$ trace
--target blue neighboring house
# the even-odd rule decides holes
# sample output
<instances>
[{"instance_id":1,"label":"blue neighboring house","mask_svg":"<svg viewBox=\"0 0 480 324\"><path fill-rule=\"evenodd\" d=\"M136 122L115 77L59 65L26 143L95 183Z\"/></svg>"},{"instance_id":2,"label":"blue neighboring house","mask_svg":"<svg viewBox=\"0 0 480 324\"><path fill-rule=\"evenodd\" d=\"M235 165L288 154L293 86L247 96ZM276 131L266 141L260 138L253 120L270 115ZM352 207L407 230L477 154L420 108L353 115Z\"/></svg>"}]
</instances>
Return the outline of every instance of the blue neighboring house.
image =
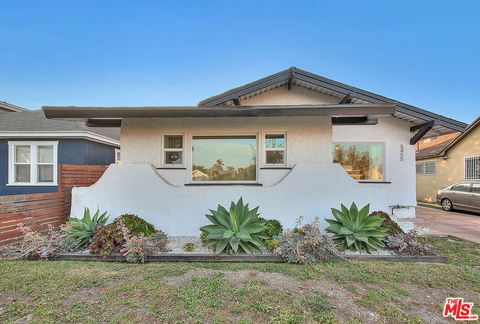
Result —
<instances>
[{"instance_id":1,"label":"blue neighboring house","mask_svg":"<svg viewBox=\"0 0 480 324\"><path fill-rule=\"evenodd\" d=\"M120 133L118 128L98 128L85 126L85 123L70 121L51 120L46 118L42 110L30 110L0 101L0 195L10 195L54 192L58 191L58 164L94 165L106 165L114 163L120 159Z\"/></svg>"}]
</instances>

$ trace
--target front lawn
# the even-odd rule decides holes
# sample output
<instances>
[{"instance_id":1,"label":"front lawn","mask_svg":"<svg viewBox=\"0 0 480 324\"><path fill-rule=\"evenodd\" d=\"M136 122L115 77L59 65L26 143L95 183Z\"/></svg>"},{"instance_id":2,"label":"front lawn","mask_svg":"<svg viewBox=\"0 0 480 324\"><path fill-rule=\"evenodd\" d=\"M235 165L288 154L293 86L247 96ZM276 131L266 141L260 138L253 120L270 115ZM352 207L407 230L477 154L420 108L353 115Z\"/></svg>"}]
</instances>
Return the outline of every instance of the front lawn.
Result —
<instances>
[{"instance_id":1,"label":"front lawn","mask_svg":"<svg viewBox=\"0 0 480 324\"><path fill-rule=\"evenodd\" d=\"M0 323L17 321L86 323L91 322L183 322L244 323L267 322L286 323L337 322L434 323L443 322L442 305L446 297L462 297L475 304L474 313L480 313L480 246L452 238L428 238L438 253L449 257L449 264L396 263L392 262L347 262L325 263L312 266L281 264L171 263L138 264L62 261L26 261L0 262Z\"/></svg>"}]
</instances>

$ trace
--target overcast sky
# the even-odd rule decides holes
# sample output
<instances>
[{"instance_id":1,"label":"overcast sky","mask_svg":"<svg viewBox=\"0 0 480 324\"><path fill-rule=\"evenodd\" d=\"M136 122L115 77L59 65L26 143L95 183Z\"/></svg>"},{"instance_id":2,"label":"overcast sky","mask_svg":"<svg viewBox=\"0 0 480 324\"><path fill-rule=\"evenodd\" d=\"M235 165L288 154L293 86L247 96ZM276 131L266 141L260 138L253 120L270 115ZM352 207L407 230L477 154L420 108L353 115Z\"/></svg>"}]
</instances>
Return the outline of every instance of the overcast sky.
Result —
<instances>
[{"instance_id":1,"label":"overcast sky","mask_svg":"<svg viewBox=\"0 0 480 324\"><path fill-rule=\"evenodd\" d=\"M480 70L479 58L480 42L480 1L259 1L86 1L22 1L0 0L0 100L37 110L44 105L194 105L204 98L293 66L469 123L479 114Z\"/></svg>"}]
</instances>

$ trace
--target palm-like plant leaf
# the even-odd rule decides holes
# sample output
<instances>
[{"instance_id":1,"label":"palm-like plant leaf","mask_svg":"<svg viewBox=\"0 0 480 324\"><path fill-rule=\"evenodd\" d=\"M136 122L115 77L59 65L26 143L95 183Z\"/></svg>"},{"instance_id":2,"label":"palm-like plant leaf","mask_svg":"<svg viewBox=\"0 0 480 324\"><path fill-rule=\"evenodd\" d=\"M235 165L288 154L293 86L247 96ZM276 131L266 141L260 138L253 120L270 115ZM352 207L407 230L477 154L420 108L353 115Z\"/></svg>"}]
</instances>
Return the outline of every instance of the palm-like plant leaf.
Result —
<instances>
[{"instance_id":1,"label":"palm-like plant leaf","mask_svg":"<svg viewBox=\"0 0 480 324\"><path fill-rule=\"evenodd\" d=\"M106 223L109 217L106 212L100 214L98 208L92 218L89 208L85 208L83 218L78 218L72 217L68 218L68 222L72 224L72 226L68 234L69 238L73 239L76 243L75 249L80 249L86 247L90 242L98 225L102 225Z\"/></svg>"},{"instance_id":2,"label":"palm-like plant leaf","mask_svg":"<svg viewBox=\"0 0 480 324\"><path fill-rule=\"evenodd\" d=\"M370 253L381 247L385 246L382 241L388 234L388 230L382 227L383 218L376 216L369 216L369 204L359 210L354 202L349 209L342 204L340 210L332 208L332 214L336 220L326 219L329 225L326 229L326 231L334 234L333 239L342 241L343 248L357 251Z\"/></svg>"},{"instance_id":3,"label":"palm-like plant leaf","mask_svg":"<svg viewBox=\"0 0 480 324\"><path fill-rule=\"evenodd\" d=\"M211 214L206 216L213 224L201 227L200 230L207 233L205 246L211 247L216 255L223 252L231 252L235 253L242 252L250 254L257 252L262 252L260 248L264 247L262 240L269 238L264 234L267 227L264 222L258 218L258 207L250 210L248 204L244 204L243 200L241 197L236 204L232 200L229 211L219 204L216 210L210 210Z\"/></svg>"}]
</instances>

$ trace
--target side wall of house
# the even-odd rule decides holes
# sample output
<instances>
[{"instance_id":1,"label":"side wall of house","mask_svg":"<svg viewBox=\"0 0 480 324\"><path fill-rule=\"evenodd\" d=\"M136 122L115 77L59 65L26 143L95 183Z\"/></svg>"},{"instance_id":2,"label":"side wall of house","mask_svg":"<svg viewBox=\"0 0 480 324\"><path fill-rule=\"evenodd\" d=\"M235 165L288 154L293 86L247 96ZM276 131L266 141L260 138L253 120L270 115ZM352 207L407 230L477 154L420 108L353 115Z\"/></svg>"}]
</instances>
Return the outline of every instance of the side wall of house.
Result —
<instances>
[{"instance_id":1,"label":"side wall of house","mask_svg":"<svg viewBox=\"0 0 480 324\"><path fill-rule=\"evenodd\" d=\"M480 156L480 127L478 127L465 137L451 149L447 153L446 159L442 158L432 159L437 161L437 170L435 175L417 175L417 201L435 202L437 190L465 179L465 157ZM429 160L421 160L425 162Z\"/></svg>"},{"instance_id":2,"label":"side wall of house","mask_svg":"<svg viewBox=\"0 0 480 324\"><path fill-rule=\"evenodd\" d=\"M58 164L76 164L85 165L90 164L94 165L99 164L110 164L115 162L114 153L114 147L107 145L93 142L82 139L60 139L58 145ZM13 195L26 194L54 192L58 191L58 186L8 186L8 142L17 140L22 141L55 141L55 139L2 139L0 142L0 196L5 195Z\"/></svg>"}]
</instances>

